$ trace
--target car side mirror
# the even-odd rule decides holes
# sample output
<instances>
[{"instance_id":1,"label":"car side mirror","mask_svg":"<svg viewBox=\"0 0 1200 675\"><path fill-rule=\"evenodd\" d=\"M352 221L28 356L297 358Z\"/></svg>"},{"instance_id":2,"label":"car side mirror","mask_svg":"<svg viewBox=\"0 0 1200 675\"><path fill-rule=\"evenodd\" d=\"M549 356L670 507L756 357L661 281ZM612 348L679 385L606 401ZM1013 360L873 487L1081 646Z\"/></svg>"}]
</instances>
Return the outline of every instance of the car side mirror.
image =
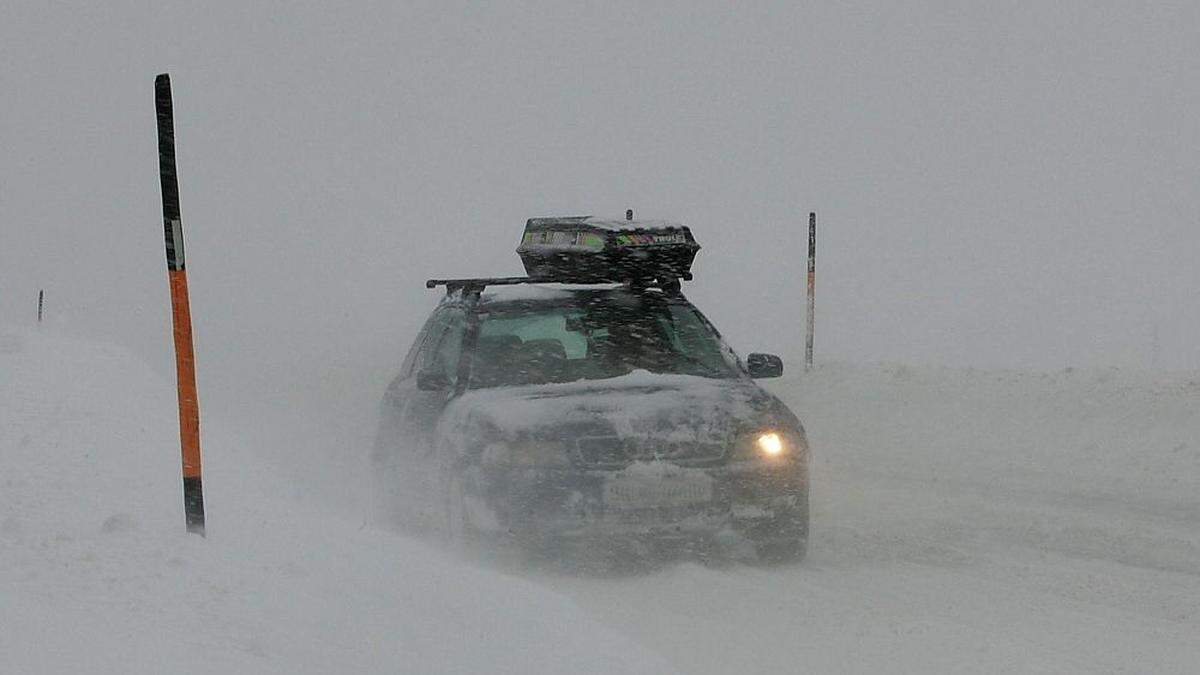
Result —
<instances>
[{"instance_id":1,"label":"car side mirror","mask_svg":"<svg viewBox=\"0 0 1200 675\"><path fill-rule=\"evenodd\" d=\"M748 373L753 378L771 378L780 377L783 372L783 363L781 358L777 355L762 353L752 353L748 355L746 363Z\"/></svg>"},{"instance_id":2,"label":"car side mirror","mask_svg":"<svg viewBox=\"0 0 1200 675\"><path fill-rule=\"evenodd\" d=\"M418 373L417 380L417 385L419 390L428 391L440 391L449 389L451 384L448 378L442 370L423 370Z\"/></svg>"}]
</instances>

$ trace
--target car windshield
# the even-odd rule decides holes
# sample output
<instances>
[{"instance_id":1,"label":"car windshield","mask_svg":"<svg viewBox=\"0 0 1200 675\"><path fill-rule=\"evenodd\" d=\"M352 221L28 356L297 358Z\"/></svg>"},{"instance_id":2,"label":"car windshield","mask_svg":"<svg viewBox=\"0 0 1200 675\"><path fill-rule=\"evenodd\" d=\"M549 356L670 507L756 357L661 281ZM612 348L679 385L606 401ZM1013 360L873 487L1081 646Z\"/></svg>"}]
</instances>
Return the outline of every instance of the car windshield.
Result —
<instances>
[{"instance_id":1,"label":"car windshield","mask_svg":"<svg viewBox=\"0 0 1200 675\"><path fill-rule=\"evenodd\" d=\"M482 312L469 385L474 388L612 378L640 369L658 373L686 374L712 378L728 378L737 375L720 340L696 310L687 304L667 301L661 297L626 294L603 294L581 298L566 305L530 304Z\"/></svg>"}]
</instances>

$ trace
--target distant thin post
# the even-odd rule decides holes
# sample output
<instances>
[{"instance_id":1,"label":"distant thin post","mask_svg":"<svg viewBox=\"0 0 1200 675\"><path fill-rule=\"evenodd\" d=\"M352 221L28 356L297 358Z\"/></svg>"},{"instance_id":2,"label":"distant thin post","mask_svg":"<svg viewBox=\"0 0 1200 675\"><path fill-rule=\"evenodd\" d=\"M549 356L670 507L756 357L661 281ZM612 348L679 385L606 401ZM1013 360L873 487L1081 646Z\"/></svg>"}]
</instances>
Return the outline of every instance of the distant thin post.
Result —
<instances>
[{"instance_id":1,"label":"distant thin post","mask_svg":"<svg viewBox=\"0 0 1200 675\"><path fill-rule=\"evenodd\" d=\"M39 289L38 297L37 314L37 320L39 324L42 323L43 317L44 295L44 289Z\"/></svg>"},{"instance_id":2,"label":"distant thin post","mask_svg":"<svg viewBox=\"0 0 1200 675\"><path fill-rule=\"evenodd\" d=\"M807 316L806 349L805 363L807 369L813 369L813 362L815 318L815 270L816 248L816 212L810 212L809 220L807 294Z\"/></svg>"}]
</instances>

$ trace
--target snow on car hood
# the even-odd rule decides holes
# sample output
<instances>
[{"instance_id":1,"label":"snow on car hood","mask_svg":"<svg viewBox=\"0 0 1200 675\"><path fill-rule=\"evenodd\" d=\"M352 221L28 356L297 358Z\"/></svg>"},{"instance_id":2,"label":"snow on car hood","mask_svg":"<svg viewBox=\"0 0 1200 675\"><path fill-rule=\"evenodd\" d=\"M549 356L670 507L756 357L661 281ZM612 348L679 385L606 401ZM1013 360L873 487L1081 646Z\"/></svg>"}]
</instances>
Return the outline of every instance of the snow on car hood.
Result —
<instances>
[{"instance_id":1,"label":"snow on car hood","mask_svg":"<svg viewBox=\"0 0 1200 675\"><path fill-rule=\"evenodd\" d=\"M751 427L766 424L790 423L794 419L778 401L751 381L742 379L721 379L634 371L628 375L600 380L583 380L567 383L470 390L448 405L440 427L442 434L461 435L474 442L488 437L508 439L530 436L616 435L625 438L652 438L670 441L724 441Z\"/></svg>"}]
</instances>

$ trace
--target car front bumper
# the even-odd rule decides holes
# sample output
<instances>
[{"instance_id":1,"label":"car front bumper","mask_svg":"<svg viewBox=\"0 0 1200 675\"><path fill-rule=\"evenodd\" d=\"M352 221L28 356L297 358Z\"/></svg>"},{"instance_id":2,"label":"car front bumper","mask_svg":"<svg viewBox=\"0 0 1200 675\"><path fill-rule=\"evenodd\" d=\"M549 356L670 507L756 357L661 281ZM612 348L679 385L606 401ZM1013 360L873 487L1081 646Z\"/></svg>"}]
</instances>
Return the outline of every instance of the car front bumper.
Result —
<instances>
[{"instance_id":1,"label":"car front bumper","mask_svg":"<svg viewBox=\"0 0 1200 675\"><path fill-rule=\"evenodd\" d=\"M689 468L655 462L645 463L637 482L631 483L628 472L566 468L478 467L475 480L467 481L465 497L474 505L465 510L471 528L504 535L530 547L559 542L613 538L696 539L728 532L758 541L789 539L807 536L808 500L807 465L799 460L771 465L746 461L705 468ZM639 487L632 495L623 486ZM662 477L653 472L662 469Z\"/></svg>"}]
</instances>

